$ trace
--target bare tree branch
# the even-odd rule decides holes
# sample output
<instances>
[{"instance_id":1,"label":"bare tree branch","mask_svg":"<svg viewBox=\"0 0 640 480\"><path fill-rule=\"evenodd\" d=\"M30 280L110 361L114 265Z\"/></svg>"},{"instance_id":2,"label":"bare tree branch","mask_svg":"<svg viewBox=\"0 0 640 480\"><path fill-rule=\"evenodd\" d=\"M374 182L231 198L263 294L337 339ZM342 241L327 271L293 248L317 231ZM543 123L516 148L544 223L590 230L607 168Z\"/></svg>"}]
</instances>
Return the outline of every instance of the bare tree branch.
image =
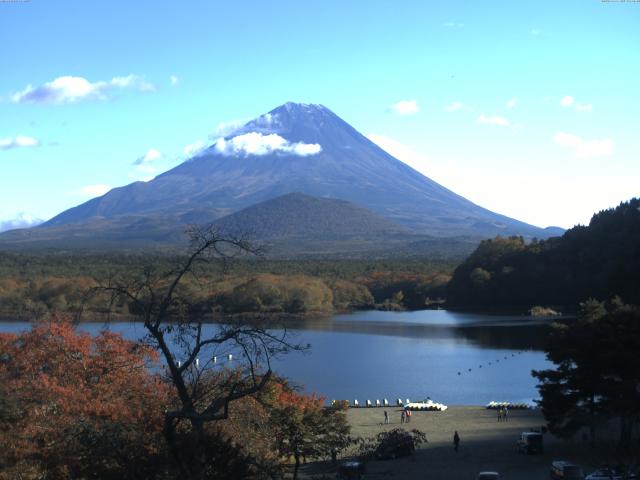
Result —
<instances>
[{"instance_id":1,"label":"bare tree branch","mask_svg":"<svg viewBox=\"0 0 640 480\"><path fill-rule=\"evenodd\" d=\"M193 308L192 299L183 297L180 286L188 275L195 277L197 284L202 285L197 273L199 264L220 260L223 274L227 272L230 261L243 255L263 255L263 249L252 244L247 235L226 235L216 227L192 227L188 232L191 241L188 255L173 268L164 272L158 272L151 268L145 268L139 276L118 279L110 277L108 283L92 289L91 295L103 293L109 295L109 312L118 300L126 300L132 313L142 320L152 344L161 353L169 381L176 390L178 407L165 413L164 435L172 453L179 465L185 479L204 479L205 463L204 424L228 418L230 403L247 396L254 395L264 388L272 376L271 358L304 348L289 341L286 327L277 332L269 329L267 323L254 320L250 322L235 321L222 324L204 325L201 311ZM176 436L176 428L184 421L189 425L196 451L185 456L180 450ZM239 357L223 366L212 361L212 356L219 354L219 349ZM204 355L208 359L200 364L199 359Z\"/></svg>"}]
</instances>

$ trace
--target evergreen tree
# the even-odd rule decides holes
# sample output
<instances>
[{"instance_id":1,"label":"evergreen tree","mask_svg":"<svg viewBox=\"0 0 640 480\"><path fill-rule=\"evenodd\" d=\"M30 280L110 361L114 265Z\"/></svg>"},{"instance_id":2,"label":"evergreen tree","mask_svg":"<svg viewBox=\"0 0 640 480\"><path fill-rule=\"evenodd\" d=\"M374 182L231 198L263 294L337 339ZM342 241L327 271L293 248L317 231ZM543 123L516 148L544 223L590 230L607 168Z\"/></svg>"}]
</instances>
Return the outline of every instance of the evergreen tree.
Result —
<instances>
[{"instance_id":1,"label":"evergreen tree","mask_svg":"<svg viewBox=\"0 0 640 480\"><path fill-rule=\"evenodd\" d=\"M618 418L620 422L620 440L622 444L629 444L634 425L640 422L640 332L640 309L613 301L608 313L603 304L592 299L581 304L581 317L573 325L554 324L547 349L547 358L556 365L556 369L534 371L533 375L540 380L539 390L542 398L540 403L551 432L563 437L571 437L583 427L588 427L591 441L595 442L598 423Z\"/></svg>"}]
</instances>

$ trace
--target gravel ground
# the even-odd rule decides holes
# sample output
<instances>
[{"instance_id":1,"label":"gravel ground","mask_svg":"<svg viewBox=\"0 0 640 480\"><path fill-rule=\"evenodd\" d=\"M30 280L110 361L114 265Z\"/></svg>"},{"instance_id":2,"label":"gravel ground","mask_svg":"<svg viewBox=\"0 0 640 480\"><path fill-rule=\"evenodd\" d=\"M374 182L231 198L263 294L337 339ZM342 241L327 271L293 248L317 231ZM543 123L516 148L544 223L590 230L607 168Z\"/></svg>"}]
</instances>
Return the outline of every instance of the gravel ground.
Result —
<instances>
[{"instance_id":1,"label":"gravel ground","mask_svg":"<svg viewBox=\"0 0 640 480\"><path fill-rule=\"evenodd\" d=\"M544 435L545 454L528 456L517 452L515 446L521 432L540 427L545 423L539 410L510 411L508 422L497 422L497 412L479 407L460 407L451 407L444 412L412 412L411 423L403 426L408 429L416 428L426 433L429 443L418 447L414 458L368 462L366 479L473 480L480 471L498 471L504 480L529 480L548 479L550 465L553 459L565 459L584 463L584 448L579 445L563 442L548 434ZM353 435L371 437L384 430L400 427L400 410L396 407L387 409L392 423L383 426L383 408L368 408L350 409L347 414ZM304 478L335 478L334 467L326 462L306 465L303 469ZM453 450L453 434L456 429L461 439L459 452Z\"/></svg>"}]
</instances>

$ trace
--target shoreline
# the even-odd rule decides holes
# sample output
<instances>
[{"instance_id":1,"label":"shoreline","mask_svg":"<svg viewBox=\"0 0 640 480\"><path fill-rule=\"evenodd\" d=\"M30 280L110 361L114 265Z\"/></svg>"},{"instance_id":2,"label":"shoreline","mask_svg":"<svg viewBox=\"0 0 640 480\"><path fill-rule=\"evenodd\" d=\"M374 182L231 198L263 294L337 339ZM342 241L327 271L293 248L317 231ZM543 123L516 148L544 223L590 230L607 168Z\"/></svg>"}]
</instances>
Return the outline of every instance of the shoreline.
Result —
<instances>
[{"instance_id":1,"label":"shoreline","mask_svg":"<svg viewBox=\"0 0 640 480\"><path fill-rule=\"evenodd\" d=\"M496 317L496 321L501 318L512 318L512 322L478 323L466 325L461 324L457 327L492 326L510 326L514 324L526 324L549 323L556 321L574 320L576 315L543 316L536 316L524 313L515 313L506 311L490 310L433 309L435 308L394 310L371 308L369 309L338 309L330 311L312 311L300 313L284 312L252 312L230 313L215 312L205 315L199 320L193 320L194 323L199 321L205 324L221 323L225 321L242 320L262 320L270 322L283 321L293 321L320 320L339 315L347 315L370 312L405 313L439 311ZM77 323L135 322L142 322L141 318L134 315L120 313L112 314L93 312L86 312ZM0 323L7 322L30 322L44 318L48 315L58 313L74 317L74 312L51 312L36 314L28 314L17 312L0 311Z\"/></svg>"}]
</instances>

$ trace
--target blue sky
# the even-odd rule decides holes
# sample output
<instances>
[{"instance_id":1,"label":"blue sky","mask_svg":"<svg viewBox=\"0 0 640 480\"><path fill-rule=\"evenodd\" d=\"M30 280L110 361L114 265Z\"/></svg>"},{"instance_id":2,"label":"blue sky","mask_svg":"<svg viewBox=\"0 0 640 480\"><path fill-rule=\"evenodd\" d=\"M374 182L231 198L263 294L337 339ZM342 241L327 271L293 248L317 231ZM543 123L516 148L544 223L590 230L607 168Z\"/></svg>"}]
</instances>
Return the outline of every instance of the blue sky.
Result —
<instances>
[{"instance_id":1,"label":"blue sky","mask_svg":"<svg viewBox=\"0 0 640 480\"><path fill-rule=\"evenodd\" d=\"M640 92L640 3L591 0L519 2L493 1L240 1L230 2L32 1L0 5L0 222L24 214L46 219L113 187L149 178L184 161L191 146L211 141L226 123L251 119L287 101L324 104L363 133L424 174L482 206L540 226L587 223L592 213L640 194Z\"/></svg>"}]
</instances>

